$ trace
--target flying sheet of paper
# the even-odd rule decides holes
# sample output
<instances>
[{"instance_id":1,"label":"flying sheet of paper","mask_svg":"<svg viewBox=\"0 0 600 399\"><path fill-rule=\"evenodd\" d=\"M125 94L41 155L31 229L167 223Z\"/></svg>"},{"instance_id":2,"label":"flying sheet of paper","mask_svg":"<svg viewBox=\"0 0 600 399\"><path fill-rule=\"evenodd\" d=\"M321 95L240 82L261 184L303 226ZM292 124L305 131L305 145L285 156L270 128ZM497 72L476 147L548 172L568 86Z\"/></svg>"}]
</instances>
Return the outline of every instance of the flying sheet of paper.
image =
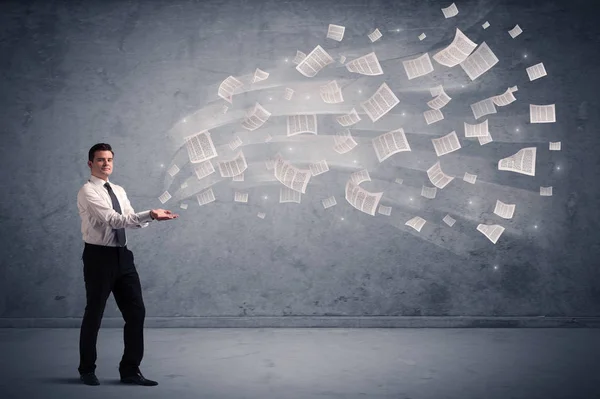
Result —
<instances>
[{"instance_id":1,"label":"flying sheet of paper","mask_svg":"<svg viewBox=\"0 0 600 399\"><path fill-rule=\"evenodd\" d=\"M280 187L280 190L279 203L291 203L289 202L297 203L301 203L301 193L295 190L293 190L287 187Z\"/></svg>"},{"instance_id":2,"label":"flying sheet of paper","mask_svg":"<svg viewBox=\"0 0 600 399\"><path fill-rule=\"evenodd\" d=\"M560 141L558 142L549 142L549 150L552 151L561 151L561 143Z\"/></svg>"},{"instance_id":3,"label":"flying sheet of paper","mask_svg":"<svg viewBox=\"0 0 600 399\"><path fill-rule=\"evenodd\" d=\"M497 199L493 213L505 219L511 219L513 216L515 211L516 205L517 204L508 204L503 202Z\"/></svg>"},{"instance_id":4,"label":"flying sheet of paper","mask_svg":"<svg viewBox=\"0 0 600 399\"><path fill-rule=\"evenodd\" d=\"M368 36L371 42L374 42L381 38L382 36L381 32L376 28L372 33L368 34Z\"/></svg>"},{"instance_id":5,"label":"flying sheet of paper","mask_svg":"<svg viewBox=\"0 0 600 399\"><path fill-rule=\"evenodd\" d=\"M336 116L336 121L341 125L345 127L351 126L351 125L355 124L361 120L361 119L354 108L353 108L349 114L344 115L337 117Z\"/></svg>"},{"instance_id":6,"label":"flying sheet of paper","mask_svg":"<svg viewBox=\"0 0 600 399\"><path fill-rule=\"evenodd\" d=\"M450 18L455 16L458 15L459 12L457 7L454 2L450 6L441 9L445 18Z\"/></svg>"},{"instance_id":7,"label":"flying sheet of paper","mask_svg":"<svg viewBox=\"0 0 600 399\"><path fill-rule=\"evenodd\" d=\"M552 196L553 194L553 188L552 186L546 187L540 186L540 196Z\"/></svg>"},{"instance_id":8,"label":"flying sheet of paper","mask_svg":"<svg viewBox=\"0 0 600 399\"><path fill-rule=\"evenodd\" d=\"M349 179L346 184L345 193L345 200L356 209L372 216L375 216L375 212L382 196L384 192L374 193L369 192L355 184Z\"/></svg>"},{"instance_id":9,"label":"flying sheet of paper","mask_svg":"<svg viewBox=\"0 0 600 399\"><path fill-rule=\"evenodd\" d=\"M452 131L452 132L442 137L435 139L431 140L433 144L435 152L438 157L455 151L461 148L461 145L455 132L456 131Z\"/></svg>"},{"instance_id":10,"label":"flying sheet of paper","mask_svg":"<svg viewBox=\"0 0 600 399\"><path fill-rule=\"evenodd\" d=\"M336 205L337 205L337 202L334 196L330 196L330 197L323 199L322 202L324 209L327 209Z\"/></svg>"},{"instance_id":11,"label":"flying sheet of paper","mask_svg":"<svg viewBox=\"0 0 600 399\"><path fill-rule=\"evenodd\" d=\"M523 32L519 25L517 24L514 28L508 31L508 32L513 39L520 35Z\"/></svg>"},{"instance_id":12,"label":"flying sheet of paper","mask_svg":"<svg viewBox=\"0 0 600 399\"><path fill-rule=\"evenodd\" d=\"M351 135L350 130L346 129L340 132L336 132L336 134L334 137L335 142L334 149L338 154L343 154L347 153L357 146L357 143Z\"/></svg>"},{"instance_id":13,"label":"flying sheet of paper","mask_svg":"<svg viewBox=\"0 0 600 399\"><path fill-rule=\"evenodd\" d=\"M423 184L421 192L421 196L422 196L429 199L434 199L436 196L437 192L437 188L436 187L432 187L424 186Z\"/></svg>"},{"instance_id":14,"label":"flying sheet of paper","mask_svg":"<svg viewBox=\"0 0 600 399\"><path fill-rule=\"evenodd\" d=\"M484 30L488 28L490 25L488 21L486 21L486 23L485 21L483 25L482 23L482 27Z\"/></svg>"},{"instance_id":15,"label":"flying sheet of paper","mask_svg":"<svg viewBox=\"0 0 600 399\"><path fill-rule=\"evenodd\" d=\"M463 178L464 181L469 183L471 184L475 184L477 176L477 175L467 173L466 171Z\"/></svg>"},{"instance_id":16,"label":"flying sheet of paper","mask_svg":"<svg viewBox=\"0 0 600 399\"><path fill-rule=\"evenodd\" d=\"M287 115L287 136L289 137L303 133L317 134L317 122L316 113L311 115Z\"/></svg>"},{"instance_id":17,"label":"flying sheet of paper","mask_svg":"<svg viewBox=\"0 0 600 399\"><path fill-rule=\"evenodd\" d=\"M547 73L543 63L539 63L534 65L527 68L526 67L526 71L530 81L536 80L541 78L548 75L547 74Z\"/></svg>"},{"instance_id":18,"label":"flying sheet of paper","mask_svg":"<svg viewBox=\"0 0 600 399\"><path fill-rule=\"evenodd\" d=\"M427 170L427 174L430 181L436 188L442 189L448 185L454 178L454 177L448 175L443 172L441 168L440 161L438 161Z\"/></svg>"},{"instance_id":19,"label":"flying sheet of paper","mask_svg":"<svg viewBox=\"0 0 600 399\"><path fill-rule=\"evenodd\" d=\"M334 62L333 58L320 46L318 44L296 67L296 69L302 74L307 77L313 77L321 70L326 66Z\"/></svg>"},{"instance_id":20,"label":"flying sheet of paper","mask_svg":"<svg viewBox=\"0 0 600 399\"><path fill-rule=\"evenodd\" d=\"M288 101L291 100L292 97L294 93L294 90L290 88L285 88L285 90L284 99Z\"/></svg>"},{"instance_id":21,"label":"flying sheet of paper","mask_svg":"<svg viewBox=\"0 0 600 399\"><path fill-rule=\"evenodd\" d=\"M297 65L301 63L306 57L307 56L305 53L298 50L297 51L295 57L293 60L293 63Z\"/></svg>"},{"instance_id":22,"label":"flying sheet of paper","mask_svg":"<svg viewBox=\"0 0 600 399\"><path fill-rule=\"evenodd\" d=\"M257 82L266 80L269 76L269 73L265 72L258 68L256 68L253 78L252 84L253 83L257 83Z\"/></svg>"},{"instance_id":23,"label":"flying sheet of paper","mask_svg":"<svg viewBox=\"0 0 600 399\"><path fill-rule=\"evenodd\" d=\"M236 175L232 177L232 181L235 182L243 182L245 178L244 175L245 177L244 173L243 173Z\"/></svg>"},{"instance_id":24,"label":"flying sheet of paper","mask_svg":"<svg viewBox=\"0 0 600 399\"><path fill-rule=\"evenodd\" d=\"M320 86L320 95L324 102L329 104L333 104L340 103L344 101L341 89L338 85L336 79L327 83L326 85Z\"/></svg>"},{"instance_id":25,"label":"flying sheet of paper","mask_svg":"<svg viewBox=\"0 0 600 399\"><path fill-rule=\"evenodd\" d=\"M215 201L216 199L213 192L212 188L208 188L210 189L204 191L201 193L196 195L197 199L199 205L202 206Z\"/></svg>"},{"instance_id":26,"label":"flying sheet of paper","mask_svg":"<svg viewBox=\"0 0 600 399\"><path fill-rule=\"evenodd\" d=\"M502 234L504 232L505 228L499 225L495 224L493 225L479 224L476 229L486 236L493 244L496 244L499 238Z\"/></svg>"},{"instance_id":27,"label":"flying sheet of paper","mask_svg":"<svg viewBox=\"0 0 600 399\"><path fill-rule=\"evenodd\" d=\"M212 174L213 173L215 173L215 169L211 161L207 160L199 164L194 167L194 171L198 180L200 180Z\"/></svg>"},{"instance_id":28,"label":"flying sheet of paper","mask_svg":"<svg viewBox=\"0 0 600 399\"><path fill-rule=\"evenodd\" d=\"M235 93L235 91L243 86L243 83L233 76L229 76L221 83L218 89L218 95L225 100L230 103L232 103L232 98Z\"/></svg>"},{"instance_id":29,"label":"flying sheet of paper","mask_svg":"<svg viewBox=\"0 0 600 399\"><path fill-rule=\"evenodd\" d=\"M429 56L427 52L421 56L417 58L409 60L403 61L404 68L409 80L419 77L424 76L434 71L434 69Z\"/></svg>"},{"instance_id":30,"label":"flying sheet of paper","mask_svg":"<svg viewBox=\"0 0 600 399\"><path fill-rule=\"evenodd\" d=\"M254 107L252 111L247 116L243 122L242 125L244 128L250 131L253 131L262 126L270 117L271 113L264 108L257 102Z\"/></svg>"},{"instance_id":31,"label":"flying sheet of paper","mask_svg":"<svg viewBox=\"0 0 600 399\"><path fill-rule=\"evenodd\" d=\"M456 220L453 218L448 214L443 218L444 223L451 227L455 224Z\"/></svg>"},{"instance_id":32,"label":"flying sheet of paper","mask_svg":"<svg viewBox=\"0 0 600 399\"><path fill-rule=\"evenodd\" d=\"M418 38L421 42L423 40L427 37L425 33L421 33L418 37Z\"/></svg>"},{"instance_id":33,"label":"flying sheet of paper","mask_svg":"<svg viewBox=\"0 0 600 399\"><path fill-rule=\"evenodd\" d=\"M495 65L500 61L485 42L483 42L476 50L463 61L460 65L470 78L472 81L476 79L492 68Z\"/></svg>"},{"instance_id":34,"label":"flying sheet of paper","mask_svg":"<svg viewBox=\"0 0 600 399\"><path fill-rule=\"evenodd\" d=\"M406 222L405 225L406 225L413 228L414 229L418 232L420 232L422 228L425 224L426 220L418 216L416 216Z\"/></svg>"},{"instance_id":35,"label":"flying sheet of paper","mask_svg":"<svg viewBox=\"0 0 600 399\"><path fill-rule=\"evenodd\" d=\"M488 98L470 105L473 112L475 119L478 119L484 116L497 113L497 111L494 103L493 98Z\"/></svg>"},{"instance_id":36,"label":"flying sheet of paper","mask_svg":"<svg viewBox=\"0 0 600 399\"><path fill-rule=\"evenodd\" d=\"M188 153L189 158L191 163L199 163L214 158L218 156L215 147L208 130L204 130L194 135L186 137L184 139Z\"/></svg>"},{"instance_id":37,"label":"flying sheet of paper","mask_svg":"<svg viewBox=\"0 0 600 399\"><path fill-rule=\"evenodd\" d=\"M233 151L241 146L243 143L239 136L236 136L235 139L228 143L229 148Z\"/></svg>"},{"instance_id":38,"label":"flying sheet of paper","mask_svg":"<svg viewBox=\"0 0 600 399\"><path fill-rule=\"evenodd\" d=\"M315 163L310 163L309 168L313 177L324 173L330 170L326 161L327 160L321 160Z\"/></svg>"},{"instance_id":39,"label":"flying sheet of paper","mask_svg":"<svg viewBox=\"0 0 600 399\"><path fill-rule=\"evenodd\" d=\"M168 191L165 191L165 192L158 197L158 198L161 203L162 204L166 203L172 197Z\"/></svg>"},{"instance_id":40,"label":"flying sheet of paper","mask_svg":"<svg viewBox=\"0 0 600 399\"><path fill-rule=\"evenodd\" d=\"M168 170L168 174L172 177L173 177L180 171L179 167L175 164L173 164Z\"/></svg>"},{"instance_id":41,"label":"flying sheet of paper","mask_svg":"<svg viewBox=\"0 0 600 399\"><path fill-rule=\"evenodd\" d=\"M383 215L390 216L392 208L389 206L379 205L378 212L378 213Z\"/></svg>"},{"instance_id":42,"label":"flying sheet of paper","mask_svg":"<svg viewBox=\"0 0 600 399\"><path fill-rule=\"evenodd\" d=\"M453 67L464 61L473 51L478 45L472 41L461 31L457 27L455 36L451 44L434 55L433 59L440 64L449 67Z\"/></svg>"},{"instance_id":43,"label":"flying sheet of paper","mask_svg":"<svg viewBox=\"0 0 600 399\"><path fill-rule=\"evenodd\" d=\"M364 182L367 181L371 181L371 179L369 173L367 169L364 169L354 172L350 175L350 181L354 184L359 185Z\"/></svg>"},{"instance_id":44,"label":"flying sheet of paper","mask_svg":"<svg viewBox=\"0 0 600 399\"><path fill-rule=\"evenodd\" d=\"M247 203L248 203L248 198L249 194L246 192L240 192L236 191L234 194L234 202Z\"/></svg>"},{"instance_id":45,"label":"flying sheet of paper","mask_svg":"<svg viewBox=\"0 0 600 399\"><path fill-rule=\"evenodd\" d=\"M501 159L498 163L498 170L514 172L531 176L535 176L536 162L536 147L528 147L520 150L511 156Z\"/></svg>"},{"instance_id":46,"label":"flying sheet of paper","mask_svg":"<svg viewBox=\"0 0 600 399\"><path fill-rule=\"evenodd\" d=\"M433 99L426 103L430 108L439 110L449 103L451 99L444 91L442 86L439 94Z\"/></svg>"},{"instance_id":47,"label":"flying sheet of paper","mask_svg":"<svg viewBox=\"0 0 600 399\"><path fill-rule=\"evenodd\" d=\"M274 177L285 186L293 190L298 191L304 194L306 192L306 188L312 175L310 169L301 169L294 166L289 162L278 156L275 161L274 172Z\"/></svg>"},{"instance_id":48,"label":"flying sheet of paper","mask_svg":"<svg viewBox=\"0 0 600 399\"><path fill-rule=\"evenodd\" d=\"M399 127L399 129L382 134L372 139L372 144L378 159L380 163L394 154L405 151L412 151L407 140L403 129Z\"/></svg>"},{"instance_id":49,"label":"flying sheet of paper","mask_svg":"<svg viewBox=\"0 0 600 399\"><path fill-rule=\"evenodd\" d=\"M429 125L444 119L443 113L440 110L434 109L427 111L423 113L423 115L426 121L427 125Z\"/></svg>"},{"instance_id":50,"label":"flying sheet of paper","mask_svg":"<svg viewBox=\"0 0 600 399\"><path fill-rule=\"evenodd\" d=\"M342 41L345 31L345 27L343 26L333 24L329 24L328 28L327 37L328 38L335 40L339 42Z\"/></svg>"},{"instance_id":51,"label":"flying sheet of paper","mask_svg":"<svg viewBox=\"0 0 600 399\"><path fill-rule=\"evenodd\" d=\"M478 124L472 125L465 122L464 123L465 137L469 138L478 137L484 137L489 135L488 125L488 121L487 119L482 122Z\"/></svg>"},{"instance_id":52,"label":"flying sheet of paper","mask_svg":"<svg viewBox=\"0 0 600 399\"><path fill-rule=\"evenodd\" d=\"M387 113L400 102L388 85L384 82L372 96L367 100L360 103L361 106L373 122L378 120Z\"/></svg>"},{"instance_id":53,"label":"flying sheet of paper","mask_svg":"<svg viewBox=\"0 0 600 399\"><path fill-rule=\"evenodd\" d=\"M493 102L496 106L506 106L517 100L516 99L514 95L513 92L517 91L516 90L512 90L512 88L508 88L504 94L491 97Z\"/></svg>"},{"instance_id":54,"label":"flying sheet of paper","mask_svg":"<svg viewBox=\"0 0 600 399\"><path fill-rule=\"evenodd\" d=\"M538 105L530 104L530 123L556 123L555 104L543 105Z\"/></svg>"},{"instance_id":55,"label":"flying sheet of paper","mask_svg":"<svg viewBox=\"0 0 600 399\"><path fill-rule=\"evenodd\" d=\"M480 145L484 145L489 143L493 141L493 139L491 135L489 133L488 136L483 137L479 137L477 138L479 142Z\"/></svg>"},{"instance_id":56,"label":"flying sheet of paper","mask_svg":"<svg viewBox=\"0 0 600 399\"><path fill-rule=\"evenodd\" d=\"M346 65L348 71L364 75L371 76L382 75L383 72L376 55L374 51L370 53L348 62Z\"/></svg>"},{"instance_id":57,"label":"flying sheet of paper","mask_svg":"<svg viewBox=\"0 0 600 399\"><path fill-rule=\"evenodd\" d=\"M442 94L443 93L445 93L443 87L443 85L439 85L429 89L432 97L436 97Z\"/></svg>"},{"instance_id":58,"label":"flying sheet of paper","mask_svg":"<svg viewBox=\"0 0 600 399\"><path fill-rule=\"evenodd\" d=\"M241 174L248 168L246 160L242 151L239 151L233 160L225 161L218 161L217 164L222 178L223 177L232 177Z\"/></svg>"}]
</instances>

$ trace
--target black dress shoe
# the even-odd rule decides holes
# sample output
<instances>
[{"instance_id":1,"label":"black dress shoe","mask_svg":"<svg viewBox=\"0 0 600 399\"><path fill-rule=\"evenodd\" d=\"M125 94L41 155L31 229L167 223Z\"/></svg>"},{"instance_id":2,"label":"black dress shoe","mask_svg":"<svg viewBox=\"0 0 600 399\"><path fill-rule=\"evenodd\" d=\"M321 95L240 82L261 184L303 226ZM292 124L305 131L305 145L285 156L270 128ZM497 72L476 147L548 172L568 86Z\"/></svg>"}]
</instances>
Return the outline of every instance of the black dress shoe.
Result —
<instances>
[{"instance_id":1,"label":"black dress shoe","mask_svg":"<svg viewBox=\"0 0 600 399\"><path fill-rule=\"evenodd\" d=\"M128 376L122 376L120 380L123 383L128 384L132 384L146 386L154 386L158 385L158 382L151 380L147 379L138 371L136 374Z\"/></svg>"},{"instance_id":2,"label":"black dress shoe","mask_svg":"<svg viewBox=\"0 0 600 399\"><path fill-rule=\"evenodd\" d=\"M80 379L84 384L89 385L100 385L99 381L94 372L88 372L90 373L85 373L80 375Z\"/></svg>"}]
</instances>

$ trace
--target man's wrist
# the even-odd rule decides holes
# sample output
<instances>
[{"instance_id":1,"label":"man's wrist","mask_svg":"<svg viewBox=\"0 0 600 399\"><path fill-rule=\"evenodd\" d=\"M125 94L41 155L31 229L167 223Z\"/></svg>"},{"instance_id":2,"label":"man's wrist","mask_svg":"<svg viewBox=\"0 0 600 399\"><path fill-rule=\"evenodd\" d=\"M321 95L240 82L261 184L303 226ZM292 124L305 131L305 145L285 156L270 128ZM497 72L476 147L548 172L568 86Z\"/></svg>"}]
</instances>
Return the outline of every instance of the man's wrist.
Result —
<instances>
[{"instance_id":1,"label":"man's wrist","mask_svg":"<svg viewBox=\"0 0 600 399\"><path fill-rule=\"evenodd\" d=\"M155 219L152 214L152 210L150 210L150 216L152 220L156 220Z\"/></svg>"}]
</instances>

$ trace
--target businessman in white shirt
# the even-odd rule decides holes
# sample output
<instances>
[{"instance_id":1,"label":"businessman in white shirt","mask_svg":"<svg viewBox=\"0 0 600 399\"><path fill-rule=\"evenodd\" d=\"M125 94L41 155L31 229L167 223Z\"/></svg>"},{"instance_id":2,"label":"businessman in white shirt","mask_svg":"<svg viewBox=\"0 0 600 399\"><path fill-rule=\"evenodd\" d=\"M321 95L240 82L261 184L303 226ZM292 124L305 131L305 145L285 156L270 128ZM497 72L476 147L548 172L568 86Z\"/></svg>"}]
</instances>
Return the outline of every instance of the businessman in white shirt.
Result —
<instances>
[{"instance_id":1,"label":"businessman in white shirt","mask_svg":"<svg viewBox=\"0 0 600 399\"><path fill-rule=\"evenodd\" d=\"M79 346L80 354L80 363L78 369L82 381L87 385L100 385L95 373L97 354L96 349L97 337L108 296L112 293L125 321L124 330L124 352L119 365L120 378L122 383L150 386L158 385L157 382L144 378L139 368L144 349L143 332L145 309L139 277L134 262L134 255L126 246L125 228L146 228L152 220L166 220L175 219L179 216L168 210L158 209L135 213L123 187L108 181L112 172L114 152L109 144L99 143L90 148L88 155L88 165L92 173L89 179L78 192L77 204L82 223L81 229L84 243L83 259L83 271L86 293L86 306L81 326Z\"/></svg>"}]
</instances>

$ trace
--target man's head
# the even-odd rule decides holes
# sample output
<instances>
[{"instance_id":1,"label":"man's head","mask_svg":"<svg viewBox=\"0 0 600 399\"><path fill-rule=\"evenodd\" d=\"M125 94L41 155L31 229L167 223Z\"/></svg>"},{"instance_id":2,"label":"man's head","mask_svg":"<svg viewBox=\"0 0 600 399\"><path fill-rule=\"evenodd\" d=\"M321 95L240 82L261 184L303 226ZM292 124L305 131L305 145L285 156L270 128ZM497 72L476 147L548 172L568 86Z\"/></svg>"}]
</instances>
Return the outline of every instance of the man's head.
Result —
<instances>
[{"instance_id":1,"label":"man's head","mask_svg":"<svg viewBox=\"0 0 600 399\"><path fill-rule=\"evenodd\" d=\"M106 181L113 170L113 161L114 153L110 145L105 143L99 143L90 148L88 156L88 166L90 167L92 175L97 177Z\"/></svg>"}]
</instances>

